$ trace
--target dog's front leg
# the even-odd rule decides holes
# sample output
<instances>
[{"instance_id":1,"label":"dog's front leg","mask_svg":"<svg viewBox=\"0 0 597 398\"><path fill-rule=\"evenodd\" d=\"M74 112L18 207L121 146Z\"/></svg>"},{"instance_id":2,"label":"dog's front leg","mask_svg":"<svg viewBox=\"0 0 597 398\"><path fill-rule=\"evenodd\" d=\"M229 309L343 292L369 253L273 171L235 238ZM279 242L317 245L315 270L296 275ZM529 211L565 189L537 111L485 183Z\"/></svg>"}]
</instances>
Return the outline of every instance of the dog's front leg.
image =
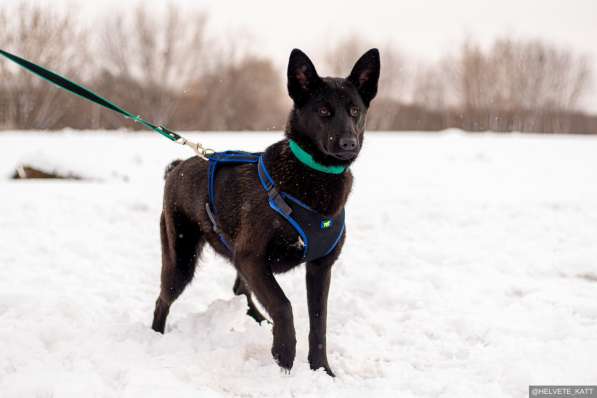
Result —
<instances>
[{"instance_id":1,"label":"dog's front leg","mask_svg":"<svg viewBox=\"0 0 597 398\"><path fill-rule=\"evenodd\" d=\"M308 358L311 369L315 370L323 367L330 376L334 375L328 363L326 348L326 333L327 301L331 275L331 265L314 263L308 263L307 266L306 278L310 327L309 338L309 351Z\"/></svg>"},{"instance_id":2,"label":"dog's front leg","mask_svg":"<svg viewBox=\"0 0 597 398\"><path fill-rule=\"evenodd\" d=\"M326 342L327 306L329 288L331 279L331 269L339 254L344 242L344 235L339 244L330 254L323 258L307 263L306 268L306 281L310 327L309 338L309 351L308 358L311 369L315 370L323 367L328 375L335 377L329 365L327 357Z\"/></svg>"},{"instance_id":3,"label":"dog's front leg","mask_svg":"<svg viewBox=\"0 0 597 398\"><path fill-rule=\"evenodd\" d=\"M254 294L258 300L266 309L273 321L273 343L271 351L274 358L281 367L288 370L292 368L296 352L296 338L292 310L290 302L275 279L272 271L261 262L246 258L237 258L235 261L237 268L250 289Z\"/></svg>"}]
</instances>

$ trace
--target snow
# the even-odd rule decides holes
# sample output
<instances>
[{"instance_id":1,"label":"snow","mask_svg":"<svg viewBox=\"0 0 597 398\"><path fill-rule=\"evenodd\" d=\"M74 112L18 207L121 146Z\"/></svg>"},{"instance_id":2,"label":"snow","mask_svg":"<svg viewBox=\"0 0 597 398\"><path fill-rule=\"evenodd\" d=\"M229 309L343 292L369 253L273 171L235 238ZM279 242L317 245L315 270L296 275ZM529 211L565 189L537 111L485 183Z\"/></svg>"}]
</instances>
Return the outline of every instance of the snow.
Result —
<instances>
[{"instance_id":1,"label":"snow","mask_svg":"<svg viewBox=\"0 0 597 398\"><path fill-rule=\"evenodd\" d=\"M160 255L158 227L164 166L172 159L190 156L191 152L156 135L69 131L61 133L0 133L0 396L5 397L213 397L232 396L255 397L396 397L519 397L527 394L529 384L594 384L597 346L597 137L440 133L368 133L363 153L353 168L356 182L347 209L348 239L343 253L334 269L329 305L328 332L329 359L337 378L309 370L307 359L308 322L303 267L277 277L293 305L298 344L296 361L290 375L281 372L270 356L271 326L257 324L244 314L246 302L232 294L233 268L207 250L193 283L172 308L165 336L150 330L153 305L159 289ZM215 149L260 150L281 136L274 133L203 133L189 135ZM90 177L89 181L15 181L7 179L20 161Z\"/></svg>"}]
</instances>

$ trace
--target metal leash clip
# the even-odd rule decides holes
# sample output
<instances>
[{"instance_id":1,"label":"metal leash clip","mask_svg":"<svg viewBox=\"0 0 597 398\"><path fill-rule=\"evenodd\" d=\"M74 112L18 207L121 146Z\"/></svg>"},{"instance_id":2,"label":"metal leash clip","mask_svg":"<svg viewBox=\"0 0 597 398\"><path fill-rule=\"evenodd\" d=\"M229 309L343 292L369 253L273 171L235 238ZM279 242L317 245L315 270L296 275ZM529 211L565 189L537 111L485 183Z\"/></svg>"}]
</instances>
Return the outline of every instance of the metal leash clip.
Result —
<instances>
[{"instance_id":1,"label":"metal leash clip","mask_svg":"<svg viewBox=\"0 0 597 398\"><path fill-rule=\"evenodd\" d=\"M171 137L174 138L174 142L179 144L188 146L193 149L196 154L202 159L206 160L216 152L211 149L205 148L199 143L192 142L176 133L173 132L165 127L162 124L159 128L161 131L167 134Z\"/></svg>"}]
</instances>

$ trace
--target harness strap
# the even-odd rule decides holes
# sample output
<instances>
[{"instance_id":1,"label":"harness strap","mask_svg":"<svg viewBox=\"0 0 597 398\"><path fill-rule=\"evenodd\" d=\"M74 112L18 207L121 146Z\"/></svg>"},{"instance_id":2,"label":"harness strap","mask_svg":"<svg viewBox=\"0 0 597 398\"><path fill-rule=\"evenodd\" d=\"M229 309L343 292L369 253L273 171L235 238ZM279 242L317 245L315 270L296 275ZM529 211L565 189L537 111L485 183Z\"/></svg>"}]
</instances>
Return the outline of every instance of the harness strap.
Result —
<instances>
[{"instance_id":1,"label":"harness strap","mask_svg":"<svg viewBox=\"0 0 597 398\"><path fill-rule=\"evenodd\" d=\"M264 164L263 155L260 155L258 162L258 173L259 179L264 189L268 194L268 199L270 202L274 202L278 209L283 212L285 216L289 216L292 212L291 208L286 202L278 190L272 178Z\"/></svg>"},{"instance_id":2,"label":"harness strap","mask_svg":"<svg viewBox=\"0 0 597 398\"><path fill-rule=\"evenodd\" d=\"M264 189L268 192L274 188L275 184L271 176L267 170L264 164L263 156L262 154L259 158L258 163L258 173L259 179Z\"/></svg>"},{"instance_id":3,"label":"harness strap","mask_svg":"<svg viewBox=\"0 0 597 398\"><path fill-rule=\"evenodd\" d=\"M220 164L236 164L257 163L259 155L252 153L237 151L227 151L225 152L213 153L209 155L208 174L208 201L205 206L207 215L211 222L213 230L218 236L223 245L227 248L228 251L233 252L233 248L232 247L226 238L224 232L220 227L217 220L217 213L215 205L216 197L216 188L215 184L218 168Z\"/></svg>"},{"instance_id":4,"label":"harness strap","mask_svg":"<svg viewBox=\"0 0 597 398\"><path fill-rule=\"evenodd\" d=\"M219 226L215 217L215 215L212 210L210 206L210 203L206 203L205 206L206 212L212 224L213 231L217 234L221 242L228 250L232 252L232 248L231 246L225 238L224 233Z\"/></svg>"}]
</instances>

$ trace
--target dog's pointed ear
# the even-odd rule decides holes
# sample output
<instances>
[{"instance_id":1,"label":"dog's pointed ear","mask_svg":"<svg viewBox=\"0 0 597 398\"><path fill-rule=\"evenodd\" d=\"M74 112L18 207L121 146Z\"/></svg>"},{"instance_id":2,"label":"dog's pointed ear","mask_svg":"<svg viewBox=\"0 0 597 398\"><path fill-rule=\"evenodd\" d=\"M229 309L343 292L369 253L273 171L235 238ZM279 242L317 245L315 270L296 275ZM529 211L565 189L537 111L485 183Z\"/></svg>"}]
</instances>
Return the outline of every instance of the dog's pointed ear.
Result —
<instances>
[{"instance_id":1,"label":"dog's pointed ear","mask_svg":"<svg viewBox=\"0 0 597 398\"><path fill-rule=\"evenodd\" d=\"M307 55L298 49L293 49L290 55L287 74L288 80L288 91L289 95L298 106L302 105L308 98L319 86L322 82L321 78L318 75L313 64Z\"/></svg>"},{"instance_id":2,"label":"dog's pointed ear","mask_svg":"<svg viewBox=\"0 0 597 398\"><path fill-rule=\"evenodd\" d=\"M354 66L348 78L357 88L366 106L368 107L372 99L376 96L379 77L380 75L380 57L378 49L374 48L369 50L362 56L359 59Z\"/></svg>"}]
</instances>

